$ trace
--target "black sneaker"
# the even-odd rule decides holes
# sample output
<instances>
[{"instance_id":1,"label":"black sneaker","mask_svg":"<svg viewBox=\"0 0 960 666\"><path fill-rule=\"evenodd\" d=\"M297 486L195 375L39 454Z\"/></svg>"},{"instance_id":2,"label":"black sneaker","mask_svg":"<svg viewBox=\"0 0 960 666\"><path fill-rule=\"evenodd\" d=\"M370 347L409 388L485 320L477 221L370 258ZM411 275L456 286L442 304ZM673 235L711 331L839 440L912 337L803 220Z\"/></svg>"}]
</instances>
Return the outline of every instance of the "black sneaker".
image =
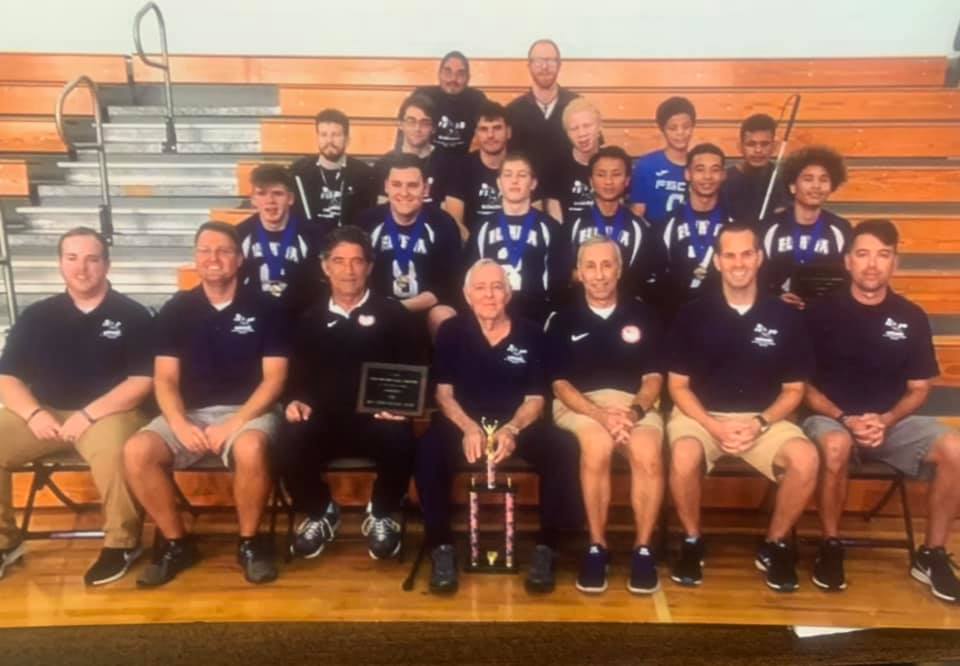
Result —
<instances>
[{"instance_id":1,"label":"black sneaker","mask_svg":"<svg viewBox=\"0 0 960 666\"><path fill-rule=\"evenodd\" d=\"M590 545L582 561L579 573L576 582L576 588L583 593L598 594L604 592L607 588L607 576L610 560L609 551L601 545L595 543Z\"/></svg>"},{"instance_id":2,"label":"black sneaker","mask_svg":"<svg viewBox=\"0 0 960 666\"><path fill-rule=\"evenodd\" d=\"M844 548L837 538L830 538L823 541L820 546L814 565L814 569L811 579L813 583L822 589L834 591L844 590L847 586L844 570Z\"/></svg>"},{"instance_id":3,"label":"black sneaker","mask_svg":"<svg viewBox=\"0 0 960 666\"><path fill-rule=\"evenodd\" d=\"M372 559L389 559L397 556L402 547L401 526L397 521L390 517L377 517L369 512L361 526L361 533L368 538L368 553Z\"/></svg>"},{"instance_id":4,"label":"black sneaker","mask_svg":"<svg viewBox=\"0 0 960 666\"><path fill-rule=\"evenodd\" d=\"M796 555L792 548L784 541L779 541L775 543L765 541L758 550L755 565L758 570L766 573L766 583L770 588L780 592L793 592L799 587L798 578L796 572Z\"/></svg>"},{"instance_id":5,"label":"black sneaker","mask_svg":"<svg viewBox=\"0 0 960 666\"><path fill-rule=\"evenodd\" d=\"M195 564L198 559L198 554L193 541L189 536L174 540L162 539L154 549L153 561L143 571L137 581L137 585L141 587L154 587L166 584L172 580L181 572Z\"/></svg>"},{"instance_id":6,"label":"black sneaker","mask_svg":"<svg viewBox=\"0 0 960 666\"><path fill-rule=\"evenodd\" d=\"M527 591L533 593L548 593L553 591L555 586L555 552L548 546L540 543L534 549L530 566L525 583Z\"/></svg>"},{"instance_id":7,"label":"black sneaker","mask_svg":"<svg viewBox=\"0 0 960 666\"><path fill-rule=\"evenodd\" d=\"M290 546L290 555L311 559L319 556L327 544L332 542L341 523L339 506L331 500L322 516L308 516L302 520L296 529L296 534L293 542Z\"/></svg>"},{"instance_id":8,"label":"black sneaker","mask_svg":"<svg viewBox=\"0 0 960 666\"><path fill-rule=\"evenodd\" d=\"M238 545L238 561L243 570L244 576L247 581L254 584L258 584L271 582L277 578L278 573L274 557L274 549L269 537L262 535L251 538L241 538Z\"/></svg>"},{"instance_id":9,"label":"black sneaker","mask_svg":"<svg viewBox=\"0 0 960 666\"><path fill-rule=\"evenodd\" d=\"M133 548L126 549L122 548L103 548L98 557L84 575L84 583L89 586L104 585L118 580L125 575L134 562L142 555L143 549L139 545Z\"/></svg>"},{"instance_id":10,"label":"black sneaker","mask_svg":"<svg viewBox=\"0 0 960 666\"><path fill-rule=\"evenodd\" d=\"M454 547L448 543L434 548L431 554L432 567L429 586L432 593L439 594L453 594L458 588L458 574Z\"/></svg>"},{"instance_id":11,"label":"black sneaker","mask_svg":"<svg viewBox=\"0 0 960 666\"><path fill-rule=\"evenodd\" d=\"M635 594L652 594L660 588L655 559L649 548L644 545L633 550L630 576L627 583L627 590Z\"/></svg>"},{"instance_id":12,"label":"black sneaker","mask_svg":"<svg viewBox=\"0 0 960 666\"><path fill-rule=\"evenodd\" d=\"M678 584L686 586L697 586L701 584L703 577L702 568L704 564L705 547L702 537L698 537L695 541L684 539L681 543L680 553L671 573L671 579Z\"/></svg>"},{"instance_id":13,"label":"black sneaker","mask_svg":"<svg viewBox=\"0 0 960 666\"><path fill-rule=\"evenodd\" d=\"M931 592L938 598L945 601L956 603L960 600L960 584L954 572L955 564L942 546L932 549L921 547L916 553L910 573L913 578L930 586Z\"/></svg>"},{"instance_id":14,"label":"black sneaker","mask_svg":"<svg viewBox=\"0 0 960 666\"><path fill-rule=\"evenodd\" d=\"M24 552L24 544L22 542L6 550L0 550L0 578L2 578L7 567L18 562L22 563L22 559Z\"/></svg>"}]
</instances>

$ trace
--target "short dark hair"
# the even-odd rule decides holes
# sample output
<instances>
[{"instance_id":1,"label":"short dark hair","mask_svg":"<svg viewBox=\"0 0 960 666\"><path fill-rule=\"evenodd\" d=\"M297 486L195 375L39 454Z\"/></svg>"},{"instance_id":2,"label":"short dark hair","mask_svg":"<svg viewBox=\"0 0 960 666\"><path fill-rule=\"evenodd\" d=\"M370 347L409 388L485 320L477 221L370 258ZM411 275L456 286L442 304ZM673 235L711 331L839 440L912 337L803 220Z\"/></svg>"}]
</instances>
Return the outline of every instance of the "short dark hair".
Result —
<instances>
[{"instance_id":1,"label":"short dark hair","mask_svg":"<svg viewBox=\"0 0 960 666\"><path fill-rule=\"evenodd\" d=\"M432 120L436 120L436 108L432 99L424 94L414 93L406 98L400 106L398 114L398 119L403 119L410 107L419 109Z\"/></svg>"},{"instance_id":2,"label":"short dark hair","mask_svg":"<svg viewBox=\"0 0 960 666\"><path fill-rule=\"evenodd\" d=\"M332 108L326 108L319 112L315 118L315 127L321 123L334 123L340 125L343 129L344 135L349 135L350 122L348 117L345 113L338 109Z\"/></svg>"},{"instance_id":3,"label":"short dark hair","mask_svg":"<svg viewBox=\"0 0 960 666\"><path fill-rule=\"evenodd\" d=\"M696 111L694 105L686 97L675 96L667 99L660 104L656 111L656 122L661 131L662 131L671 117L680 114L686 114L690 116L692 122L696 124Z\"/></svg>"},{"instance_id":4,"label":"short dark hair","mask_svg":"<svg viewBox=\"0 0 960 666\"><path fill-rule=\"evenodd\" d=\"M254 187L266 187L277 184L282 185L291 193L295 191L295 186L293 178L288 169L282 165L274 164L260 164L251 171L250 178L250 184Z\"/></svg>"},{"instance_id":5,"label":"short dark hair","mask_svg":"<svg viewBox=\"0 0 960 666\"><path fill-rule=\"evenodd\" d=\"M532 51L537 45L542 44L548 44L552 46L557 53L558 59L560 56L560 51L559 47L555 41L551 39L547 38L543 38L535 40L528 49L528 61L531 57Z\"/></svg>"},{"instance_id":6,"label":"short dark hair","mask_svg":"<svg viewBox=\"0 0 960 666\"><path fill-rule=\"evenodd\" d=\"M506 125L510 125L506 109L502 104L491 100L485 100L478 108L477 118L487 120L503 120Z\"/></svg>"},{"instance_id":7,"label":"short dark hair","mask_svg":"<svg viewBox=\"0 0 960 666\"><path fill-rule=\"evenodd\" d=\"M196 246L200 236L203 232L208 231L219 233L228 237L233 243L238 253L242 253L241 239L236 229L233 225L224 222L211 220L203 223L198 228L194 237L194 246Z\"/></svg>"},{"instance_id":8,"label":"short dark hair","mask_svg":"<svg viewBox=\"0 0 960 666\"><path fill-rule=\"evenodd\" d=\"M630 174L632 167L632 161L629 155L624 149L619 146L612 145L601 147L590 159L588 163L589 171L592 177L596 163L601 159L614 159L622 161L627 175Z\"/></svg>"},{"instance_id":9,"label":"short dark hair","mask_svg":"<svg viewBox=\"0 0 960 666\"><path fill-rule=\"evenodd\" d=\"M740 136L742 140L746 134L751 132L768 131L775 135L777 127L777 123L775 119L768 114L758 113L748 117L741 123L740 130Z\"/></svg>"},{"instance_id":10,"label":"short dark hair","mask_svg":"<svg viewBox=\"0 0 960 666\"><path fill-rule=\"evenodd\" d=\"M892 247L895 252L897 251L899 236L898 230L891 220L887 219L869 219L863 221L855 227L851 235L850 241L846 247L846 253L851 252L857 238L864 235L872 235L885 245Z\"/></svg>"},{"instance_id":11,"label":"short dark hair","mask_svg":"<svg viewBox=\"0 0 960 666\"><path fill-rule=\"evenodd\" d=\"M423 160L414 154L399 152L395 152L388 155L387 159L385 160L386 168L385 176L389 176L389 172L394 169L405 169L412 168L417 169L420 173L422 178L426 180L426 173Z\"/></svg>"},{"instance_id":12,"label":"short dark hair","mask_svg":"<svg viewBox=\"0 0 960 666\"><path fill-rule=\"evenodd\" d=\"M820 166L827 171L831 181L831 191L838 189L847 179L847 171L842 157L837 151L825 146L814 145L800 149L792 153L783 162L783 178L786 185L794 184L803 170L812 165Z\"/></svg>"},{"instance_id":13,"label":"short dark hair","mask_svg":"<svg viewBox=\"0 0 960 666\"><path fill-rule=\"evenodd\" d=\"M468 59L460 50L452 50L445 54L441 59L439 67L442 68L450 59L458 59L464 64L468 77L470 73L470 64Z\"/></svg>"},{"instance_id":14,"label":"short dark hair","mask_svg":"<svg viewBox=\"0 0 960 666\"><path fill-rule=\"evenodd\" d=\"M61 235L58 241L58 257L62 258L63 252L63 245L66 240L73 237L91 237L98 241L101 247L103 261L109 261L110 257L109 243L103 234L89 227L83 226L79 226L71 229Z\"/></svg>"},{"instance_id":15,"label":"short dark hair","mask_svg":"<svg viewBox=\"0 0 960 666\"><path fill-rule=\"evenodd\" d=\"M704 154L712 154L718 156L721 161L721 166L725 161L726 157L722 149L716 145L711 143L700 143L691 148L687 154L686 167L688 168L692 165L694 157Z\"/></svg>"},{"instance_id":16,"label":"short dark hair","mask_svg":"<svg viewBox=\"0 0 960 666\"><path fill-rule=\"evenodd\" d=\"M345 225L334 229L327 235L321 251L321 255L322 259L327 260L337 246L344 243L357 245L362 248L365 260L369 263L374 262L374 252L370 236L360 228L352 225Z\"/></svg>"},{"instance_id":17,"label":"short dark hair","mask_svg":"<svg viewBox=\"0 0 960 666\"><path fill-rule=\"evenodd\" d=\"M735 221L722 225L714 240L714 250L715 254L719 254L722 246L721 244L722 238L725 234L731 233L750 232L753 236L754 242L753 244L755 249L762 250L762 245L760 235L754 227L744 223Z\"/></svg>"},{"instance_id":18,"label":"short dark hair","mask_svg":"<svg viewBox=\"0 0 960 666\"><path fill-rule=\"evenodd\" d=\"M536 168L531 158L527 153L520 151L508 151L501 164L500 171L502 171L503 165L509 162L515 162L520 161L525 163L530 170L532 175L536 178Z\"/></svg>"}]
</instances>

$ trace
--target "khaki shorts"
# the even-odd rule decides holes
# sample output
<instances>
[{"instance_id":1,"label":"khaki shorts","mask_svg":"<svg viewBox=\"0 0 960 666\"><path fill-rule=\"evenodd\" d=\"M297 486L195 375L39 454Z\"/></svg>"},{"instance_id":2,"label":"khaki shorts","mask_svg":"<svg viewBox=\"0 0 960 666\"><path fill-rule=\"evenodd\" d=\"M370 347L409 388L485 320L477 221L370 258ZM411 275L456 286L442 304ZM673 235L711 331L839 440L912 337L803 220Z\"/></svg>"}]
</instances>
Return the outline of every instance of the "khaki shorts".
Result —
<instances>
[{"instance_id":1,"label":"khaki shorts","mask_svg":"<svg viewBox=\"0 0 960 666\"><path fill-rule=\"evenodd\" d=\"M777 476L774 467L774 460L781 448L787 441L797 438L806 439L802 430L790 421L782 420L772 424L769 430L758 438L752 448L734 456L743 460L772 481L777 481ZM676 441L683 438L693 438L699 441L703 447L707 473L709 473L718 459L728 454L721 449L718 441L714 439L700 423L675 408L671 414L667 426L668 439L672 450ZM753 417L757 413L727 413L709 412L712 416L719 419Z\"/></svg>"},{"instance_id":2,"label":"khaki shorts","mask_svg":"<svg viewBox=\"0 0 960 666\"><path fill-rule=\"evenodd\" d=\"M579 432L586 427L599 425L597 421L590 417L571 410L560 400L556 398L553 402L553 414L556 425L561 428L570 431L579 438ZM584 396L594 403L603 408L613 407L628 409L633 402L635 395L627 392L614 389L602 389L585 393ZM655 429L662 434L664 429L662 417L656 409L650 409L643 418L634 424L634 428L641 426L646 426Z\"/></svg>"}]
</instances>

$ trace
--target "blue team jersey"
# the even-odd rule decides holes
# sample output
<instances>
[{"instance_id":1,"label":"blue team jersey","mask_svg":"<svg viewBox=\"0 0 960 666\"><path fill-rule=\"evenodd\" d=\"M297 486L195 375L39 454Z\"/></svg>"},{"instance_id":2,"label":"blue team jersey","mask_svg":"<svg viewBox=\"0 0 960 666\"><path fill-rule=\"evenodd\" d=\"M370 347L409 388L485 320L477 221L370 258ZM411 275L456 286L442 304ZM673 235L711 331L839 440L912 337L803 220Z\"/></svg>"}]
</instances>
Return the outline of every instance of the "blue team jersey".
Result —
<instances>
[{"instance_id":1,"label":"blue team jersey","mask_svg":"<svg viewBox=\"0 0 960 666\"><path fill-rule=\"evenodd\" d=\"M673 163L666 157L665 151L659 150L640 157L633 166L630 190L630 203L642 203L646 205L644 216L653 226L660 226L666 222L670 212L685 201L686 183L684 175L684 167Z\"/></svg>"}]
</instances>

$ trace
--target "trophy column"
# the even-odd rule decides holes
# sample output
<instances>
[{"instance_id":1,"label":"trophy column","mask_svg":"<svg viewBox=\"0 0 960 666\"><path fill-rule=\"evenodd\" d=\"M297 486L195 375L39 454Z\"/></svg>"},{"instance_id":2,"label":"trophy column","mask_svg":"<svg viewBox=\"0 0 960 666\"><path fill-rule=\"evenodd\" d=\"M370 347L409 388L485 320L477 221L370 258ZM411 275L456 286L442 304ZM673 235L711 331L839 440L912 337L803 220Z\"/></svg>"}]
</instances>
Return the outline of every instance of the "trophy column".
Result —
<instances>
[{"instance_id":1,"label":"trophy column","mask_svg":"<svg viewBox=\"0 0 960 666\"><path fill-rule=\"evenodd\" d=\"M469 494L469 544L470 552L469 563L465 568L468 572L479 573L516 573L517 569L514 555L516 490L510 477L506 477L506 482L498 482L494 464L492 459L495 447L495 434L499 425L496 420L488 423L486 419L482 417L481 425L486 435L486 474L485 483L477 484L477 476L472 476ZM502 555L496 542L485 546L481 544L480 523L480 495L502 496L503 500L504 517L503 546Z\"/></svg>"}]
</instances>

